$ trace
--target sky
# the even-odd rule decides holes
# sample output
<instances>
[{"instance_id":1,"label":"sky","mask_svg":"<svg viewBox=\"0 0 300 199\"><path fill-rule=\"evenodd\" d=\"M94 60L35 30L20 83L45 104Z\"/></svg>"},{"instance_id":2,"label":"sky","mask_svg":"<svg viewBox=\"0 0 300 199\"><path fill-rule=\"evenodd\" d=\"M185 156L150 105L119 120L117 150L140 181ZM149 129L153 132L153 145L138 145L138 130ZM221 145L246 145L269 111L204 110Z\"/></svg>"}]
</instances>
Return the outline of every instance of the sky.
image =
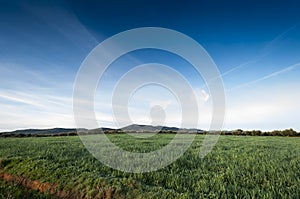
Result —
<instances>
[{"instance_id":1,"label":"sky","mask_svg":"<svg viewBox=\"0 0 300 199\"><path fill-rule=\"evenodd\" d=\"M67 1L0 1L0 131L31 128L75 127L73 112L73 95L74 83L81 65L90 52L105 39L126 30L143 27L162 27L178 31L187 35L195 40L204 48L214 61L220 72L224 85L226 97L226 115L223 128L227 130L236 129L253 129L268 130L292 128L300 132L300 77L300 4L297 0L267 1L167 1ZM131 123L115 110L111 107L114 88L127 72L142 64L159 63L166 65L178 72L189 82L197 98L199 113L198 125L185 127L208 129L211 121L212 113L211 93L202 78L187 61L169 52L153 49L145 49L128 53L115 61L104 74L95 93L95 112L99 126L118 127ZM132 123L174 126L180 126L182 118L182 106L176 96L165 87L154 84L138 88L126 102L126 107ZM176 81L176 76L165 74L154 66L147 74L159 74L163 78L169 78L180 85L180 81ZM122 83L126 86L133 81L143 79L143 73ZM124 102L120 96L115 102L114 107L118 107ZM96 128L94 125L87 128Z\"/></svg>"}]
</instances>

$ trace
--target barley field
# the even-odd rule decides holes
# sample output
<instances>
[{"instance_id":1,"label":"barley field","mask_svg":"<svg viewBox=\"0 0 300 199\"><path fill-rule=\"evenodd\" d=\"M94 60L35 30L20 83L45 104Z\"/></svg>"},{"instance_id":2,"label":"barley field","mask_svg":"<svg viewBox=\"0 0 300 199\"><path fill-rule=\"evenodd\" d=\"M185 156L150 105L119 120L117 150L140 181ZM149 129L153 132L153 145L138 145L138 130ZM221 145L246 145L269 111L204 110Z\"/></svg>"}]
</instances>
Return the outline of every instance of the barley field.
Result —
<instances>
[{"instance_id":1,"label":"barley field","mask_svg":"<svg viewBox=\"0 0 300 199\"><path fill-rule=\"evenodd\" d=\"M211 152L201 160L198 156L199 150L205 135L197 135L191 146L182 157L170 165L157 171L145 173L127 173L112 169L104 165L92 156L84 146L78 136L14 138L0 138L0 167L1 171L0 190L0 198L296 198L300 198L300 139L291 137L259 136L221 136L217 144ZM165 145L173 138L173 134L159 134L151 138L138 139L123 134L107 135L113 142L129 151L150 151Z\"/></svg>"}]
</instances>

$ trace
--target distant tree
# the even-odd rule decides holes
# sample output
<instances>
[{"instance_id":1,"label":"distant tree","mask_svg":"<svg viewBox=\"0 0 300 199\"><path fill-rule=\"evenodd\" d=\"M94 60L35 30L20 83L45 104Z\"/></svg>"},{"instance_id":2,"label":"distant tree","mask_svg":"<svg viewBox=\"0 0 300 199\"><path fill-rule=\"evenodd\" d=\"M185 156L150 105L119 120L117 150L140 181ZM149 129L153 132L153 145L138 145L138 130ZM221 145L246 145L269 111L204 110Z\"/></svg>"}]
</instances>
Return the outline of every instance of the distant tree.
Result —
<instances>
[{"instance_id":1,"label":"distant tree","mask_svg":"<svg viewBox=\"0 0 300 199\"><path fill-rule=\"evenodd\" d=\"M231 134L236 135L243 135L243 130L242 129L238 129L231 132L233 133Z\"/></svg>"}]
</instances>

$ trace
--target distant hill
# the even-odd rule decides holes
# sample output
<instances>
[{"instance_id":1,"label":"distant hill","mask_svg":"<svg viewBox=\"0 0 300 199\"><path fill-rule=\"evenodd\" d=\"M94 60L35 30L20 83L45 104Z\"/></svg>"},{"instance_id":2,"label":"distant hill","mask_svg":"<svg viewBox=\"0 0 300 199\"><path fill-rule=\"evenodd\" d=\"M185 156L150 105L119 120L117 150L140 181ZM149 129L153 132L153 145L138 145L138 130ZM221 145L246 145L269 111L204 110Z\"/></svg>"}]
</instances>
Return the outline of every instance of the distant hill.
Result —
<instances>
[{"instance_id":1,"label":"distant hill","mask_svg":"<svg viewBox=\"0 0 300 199\"><path fill-rule=\"evenodd\" d=\"M185 132L189 133L194 132L199 132L203 131L199 129L195 129L179 128L175 127L159 126L145 125L134 124L127 126L120 129L120 130L127 132L125 131L134 131L138 133L141 132L155 132L164 131L181 132Z\"/></svg>"},{"instance_id":2,"label":"distant hill","mask_svg":"<svg viewBox=\"0 0 300 199\"><path fill-rule=\"evenodd\" d=\"M117 130L112 128L101 127L101 128L94 129L86 130L87 132L93 134L97 134L106 132L113 131L113 132Z\"/></svg>"},{"instance_id":3,"label":"distant hill","mask_svg":"<svg viewBox=\"0 0 300 199\"><path fill-rule=\"evenodd\" d=\"M214 133L224 135L247 136L281 136L300 137L300 133L292 129L278 130L263 132L259 130L250 130L244 131L240 129L228 131L215 132L213 131L204 131L199 129L193 128L182 128L162 126L142 125L136 124L132 124L119 129L108 128L102 127L104 128L90 129L91 130L86 129L64 128L40 129L29 129L19 130L8 132L0 132L0 137L27 137L34 136L38 137L51 136L74 136L80 134L80 135L93 134L97 134L104 133L109 134L124 133L128 132L133 133L149 133L154 132L159 133L157 132L166 133L194 133L201 134Z\"/></svg>"},{"instance_id":4,"label":"distant hill","mask_svg":"<svg viewBox=\"0 0 300 199\"><path fill-rule=\"evenodd\" d=\"M163 130L171 130L176 131L179 129L175 127L158 126L146 125L133 124L128 126L127 126L120 129L120 130L127 131L145 132L155 132Z\"/></svg>"},{"instance_id":5,"label":"distant hill","mask_svg":"<svg viewBox=\"0 0 300 199\"><path fill-rule=\"evenodd\" d=\"M119 129L108 128L102 127L104 128L90 129L91 130L85 129L81 129L84 135L86 133L93 134L97 134L105 132L106 133L119 133L134 132L138 133L147 132L157 132L161 131L168 132L178 132L193 133L200 132L203 130L195 129L188 129L173 127L162 126L142 125L137 124L133 124ZM77 129L73 128L53 128L51 129L29 129L19 130L8 132L4 132L0 133L1 138L2 137L19 136L23 137L24 136L49 136L70 135L76 135L77 133Z\"/></svg>"},{"instance_id":6,"label":"distant hill","mask_svg":"<svg viewBox=\"0 0 300 199\"><path fill-rule=\"evenodd\" d=\"M77 130L74 128L53 128L51 129L30 129L18 130L10 132L5 132L1 133L2 135L5 134L23 134L28 135L26 134L37 135L56 134L65 133L71 132L75 132Z\"/></svg>"},{"instance_id":7,"label":"distant hill","mask_svg":"<svg viewBox=\"0 0 300 199\"><path fill-rule=\"evenodd\" d=\"M75 133L76 131L76 129L74 128L69 128L71 129L65 128L55 128L51 129L29 129L19 130L8 132L4 132L0 133L0 134L2 137L8 135L13 136L22 135L26 136L33 135L55 135L71 133Z\"/></svg>"}]
</instances>

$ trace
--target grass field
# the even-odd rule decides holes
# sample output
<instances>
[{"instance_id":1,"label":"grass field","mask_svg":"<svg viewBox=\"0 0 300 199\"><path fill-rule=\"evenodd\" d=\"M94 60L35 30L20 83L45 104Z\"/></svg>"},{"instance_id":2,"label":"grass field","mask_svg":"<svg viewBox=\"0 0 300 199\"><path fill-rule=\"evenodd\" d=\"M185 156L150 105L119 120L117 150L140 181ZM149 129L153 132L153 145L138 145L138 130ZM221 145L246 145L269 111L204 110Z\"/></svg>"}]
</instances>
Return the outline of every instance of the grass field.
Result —
<instances>
[{"instance_id":1,"label":"grass field","mask_svg":"<svg viewBox=\"0 0 300 199\"><path fill-rule=\"evenodd\" d=\"M42 183L47 183L53 186L57 192L64 192L61 196L83 198L296 198L300 198L300 139L289 137L223 136L221 136L213 151L203 159L198 158L199 149L204 138L204 135L198 135L188 151L180 158L172 164L165 168L154 172L144 173L126 173L112 169L102 164L87 151L78 136L70 137L10 138L0 139L0 162L1 172L16 176L21 176L32 181L37 180ZM147 151L158 148L168 143L174 135L170 134L163 134L147 139L133 140L128 135L109 135L110 139L127 150L134 151ZM5 198L47 198L51 196L47 191L43 193L23 188L17 183L13 184L0 180L0 197Z\"/></svg>"}]
</instances>

